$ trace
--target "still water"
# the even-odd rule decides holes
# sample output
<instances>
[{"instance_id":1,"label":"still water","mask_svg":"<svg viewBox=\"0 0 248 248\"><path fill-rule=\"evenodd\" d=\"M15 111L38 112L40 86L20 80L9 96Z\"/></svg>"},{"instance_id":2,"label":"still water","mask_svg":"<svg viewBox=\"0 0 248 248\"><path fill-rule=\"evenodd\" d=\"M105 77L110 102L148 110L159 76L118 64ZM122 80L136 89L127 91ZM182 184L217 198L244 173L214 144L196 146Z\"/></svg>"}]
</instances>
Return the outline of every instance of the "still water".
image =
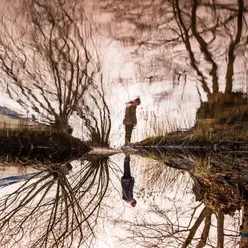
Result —
<instances>
[{"instance_id":1,"label":"still water","mask_svg":"<svg viewBox=\"0 0 248 248\"><path fill-rule=\"evenodd\" d=\"M207 242L216 247L220 234L226 243L225 247L238 247L240 242L241 224L246 223L247 179L247 163L248 157L242 153L232 152L232 154L198 150L190 154L188 150L180 151L160 149L146 151L137 151L140 155L130 152L131 175L134 179L133 196L137 203L135 207L123 199L122 177L124 176L124 163L127 152L113 155L85 155L78 160L72 161L70 168L64 164L47 166L40 171L41 165L31 172L32 165L24 168L17 173L27 177L22 178L5 186L1 186L1 236L3 247L10 247L18 238L18 245L31 247L34 243L39 247L50 247L56 242L62 247L83 247L87 244L94 247L126 247L128 242L136 247L162 246L183 247L188 242L195 248L203 238L202 235L207 235ZM9 171L6 165L4 170ZM241 239L246 239L244 234Z\"/></svg>"}]
</instances>

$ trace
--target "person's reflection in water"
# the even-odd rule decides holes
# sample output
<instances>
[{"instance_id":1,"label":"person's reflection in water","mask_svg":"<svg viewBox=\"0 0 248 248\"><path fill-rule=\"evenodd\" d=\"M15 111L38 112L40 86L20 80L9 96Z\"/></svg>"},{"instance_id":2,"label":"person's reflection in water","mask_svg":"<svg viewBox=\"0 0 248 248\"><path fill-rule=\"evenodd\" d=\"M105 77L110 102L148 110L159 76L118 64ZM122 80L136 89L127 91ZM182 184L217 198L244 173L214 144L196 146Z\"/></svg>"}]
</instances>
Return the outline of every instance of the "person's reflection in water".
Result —
<instances>
[{"instance_id":1,"label":"person's reflection in water","mask_svg":"<svg viewBox=\"0 0 248 248\"><path fill-rule=\"evenodd\" d=\"M123 123L125 126L125 145L129 144L131 140L132 131L135 125L137 124L136 111L137 106L140 105L141 102L139 97L138 96L135 100L127 102L126 105L125 116L123 122Z\"/></svg>"},{"instance_id":2,"label":"person's reflection in water","mask_svg":"<svg viewBox=\"0 0 248 248\"><path fill-rule=\"evenodd\" d=\"M124 175L121 179L122 190L123 200L128 203L133 207L135 207L137 202L136 201L133 197L133 195L134 179L131 175L130 164L130 156L128 155L126 155L124 161Z\"/></svg>"}]
</instances>

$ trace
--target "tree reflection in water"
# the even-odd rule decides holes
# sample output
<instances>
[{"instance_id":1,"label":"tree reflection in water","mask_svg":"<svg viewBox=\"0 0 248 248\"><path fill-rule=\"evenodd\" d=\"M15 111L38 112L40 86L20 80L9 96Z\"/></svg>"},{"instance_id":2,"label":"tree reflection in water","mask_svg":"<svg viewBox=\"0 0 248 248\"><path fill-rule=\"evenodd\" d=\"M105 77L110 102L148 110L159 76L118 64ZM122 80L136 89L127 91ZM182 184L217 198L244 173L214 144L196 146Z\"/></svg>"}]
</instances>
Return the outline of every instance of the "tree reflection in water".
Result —
<instances>
[{"instance_id":1,"label":"tree reflection in water","mask_svg":"<svg viewBox=\"0 0 248 248\"><path fill-rule=\"evenodd\" d=\"M246 233L247 229L247 218L245 214L247 210L247 168L248 156L242 152L222 152L186 149L151 149L145 148L134 151L142 156L148 157L159 162L151 166L146 166L145 174L149 177L145 183L145 187L149 187L161 190L163 194L173 187L177 189L177 198L171 198L166 196L164 204L159 205L157 199L153 200L149 210L149 216L142 211L129 221L121 220L114 222L122 226L126 226L133 235L128 235L131 239L125 237L125 244L130 241L133 245L141 247L160 247L177 245L181 247L232 247L240 241L239 231ZM31 247L78 247L87 246L95 247L94 241L97 236L95 231L103 209L103 199L106 195L110 180L110 174L116 174L116 169L112 171L112 162L108 157L86 154L79 162L72 163L73 167L71 171L67 163L62 165L53 164L44 171L16 187L10 186L1 189L9 194L2 195L0 202L0 235L2 247L20 246ZM185 202L183 197L184 191L195 193L195 199L201 203ZM238 211L244 209L242 222L243 227L239 230L239 218L242 218ZM232 218L235 225L231 228L226 223ZM189 183L186 174L192 179ZM242 242L246 242L245 238L241 238ZM213 234L214 227L217 231ZM183 206L188 205L188 209ZM181 177L181 181L177 179Z\"/></svg>"},{"instance_id":2,"label":"tree reflection in water","mask_svg":"<svg viewBox=\"0 0 248 248\"><path fill-rule=\"evenodd\" d=\"M235 151L222 152L218 152L180 148L176 149L166 148L162 149L145 147L135 150L141 155L161 162L148 170L150 181L146 183L157 190L159 184L162 192L171 192L165 187L171 184L169 179L165 185L165 175L169 172L171 180L176 184L176 178L186 170L192 180L191 185L185 182L178 185L176 191L180 196L173 198L166 196L166 203L159 205L157 201L153 201L150 207L148 215L140 213L137 217L135 221L126 221L127 228L132 234L132 242L141 247L205 247L247 247L247 241L246 234L248 233L247 218L248 190L247 170L248 158L247 153ZM182 185L187 186L192 185L191 190L194 192L196 201L202 201L198 204L192 202L187 210L183 207L185 199L183 193ZM173 168L177 169L172 173Z\"/></svg>"},{"instance_id":3,"label":"tree reflection in water","mask_svg":"<svg viewBox=\"0 0 248 248\"><path fill-rule=\"evenodd\" d=\"M102 200L107 191L109 180L108 158L92 158L89 160L82 160L80 164L70 172L69 176L66 176L65 170L58 165L53 165L48 168L45 173L40 171L40 178L32 178L14 188L5 187L2 191L9 192L1 197L0 202L0 231L1 247L10 247L14 246L31 247L80 247L83 243L85 248L93 242L94 234L94 228L98 219Z\"/></svg>"}]
</instances>

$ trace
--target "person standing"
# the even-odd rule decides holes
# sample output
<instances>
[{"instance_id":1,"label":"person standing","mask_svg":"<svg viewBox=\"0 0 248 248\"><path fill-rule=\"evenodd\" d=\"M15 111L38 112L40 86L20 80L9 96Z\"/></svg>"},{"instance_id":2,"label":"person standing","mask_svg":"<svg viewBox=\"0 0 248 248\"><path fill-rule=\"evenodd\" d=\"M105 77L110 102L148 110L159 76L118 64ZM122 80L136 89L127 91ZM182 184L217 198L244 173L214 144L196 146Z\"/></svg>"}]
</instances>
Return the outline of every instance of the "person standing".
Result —
<instances>
[{"instance_id":1,"label":"person standing","mask_svg":"<svg viewBox=\"0 0 248 248\"><path fill-rule=\"evenodd\" d=\"M136 125L137 124L136 109L138 105L140 105L141 102L139 97L138 96L135 100L127 102L126 105L125 116L123 122L123 123L125 126L125 145L129 144L131 140L131 137L133 129Z\"/></svg>"},{"instance_id":2,"label":"person standing","mask_svg":"<svg viewBox=\"0 0 248 248\"><path fill-rule=\"evenodd\" d=\"M137 203L137 202L133 197L134 178L134 177L131 176L130 163L130 156L128 155L126 155L124 161L124 174L122 178L121 177L122 193L122 197L125 202L130 204L133 207L135 207Z\"/></svg>"}]
</instances>

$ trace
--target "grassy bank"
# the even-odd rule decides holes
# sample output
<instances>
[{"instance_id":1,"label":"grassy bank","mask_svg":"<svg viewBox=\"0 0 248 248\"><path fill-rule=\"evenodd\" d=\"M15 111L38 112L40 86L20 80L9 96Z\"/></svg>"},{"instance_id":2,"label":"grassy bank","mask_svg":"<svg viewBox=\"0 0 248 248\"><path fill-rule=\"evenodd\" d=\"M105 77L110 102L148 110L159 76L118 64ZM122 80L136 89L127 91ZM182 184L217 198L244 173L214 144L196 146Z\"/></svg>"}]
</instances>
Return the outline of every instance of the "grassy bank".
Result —
<instances>
[{"instance_id":1,"label":"grassy bank","mask_svg":"<svg viewBox=\"0 0 248 248\"><path fill-rule=\"evenodd\" d=\"M5 130L0 130L0 156L8 155L13 161L17 159L24 161L36 160L42 162L49 160L51 162L61 162L66 161L75 157L81 156L90 150L90 147L80 140L63 131L59 132L51 132L51 130L34 130L30 129L22 130Z\"/></svg>"},{"instance_id":2,"label":"grassy bank","mask_svg":"<svg viewBox=\"0 0 248 248\"><path fill-rule=\"evenodd\" d=\"M210 146L214 143L225 142L248 142L248 130L247 123L237 123L233 125L212 125L206 122L200 122L197 126L188 130L184 131L178 131L167 134L163 136L152 136L148 137L140 142L133 143L131 146L166 146L170 145L179 146Z\"/></svg>"}]
</instances>

